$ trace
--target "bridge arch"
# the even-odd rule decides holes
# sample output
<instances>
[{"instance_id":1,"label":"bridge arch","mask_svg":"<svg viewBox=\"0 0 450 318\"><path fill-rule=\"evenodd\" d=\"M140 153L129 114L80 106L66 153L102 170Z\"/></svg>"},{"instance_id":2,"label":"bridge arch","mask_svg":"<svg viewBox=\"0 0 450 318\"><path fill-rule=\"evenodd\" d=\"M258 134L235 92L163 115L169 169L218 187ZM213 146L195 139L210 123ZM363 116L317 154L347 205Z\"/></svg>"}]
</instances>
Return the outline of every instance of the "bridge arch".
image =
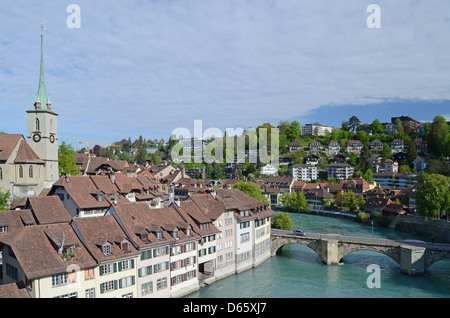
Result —
<instances>
[{"instance_id":1,"label":"bridge arch","mask_svg":"<svg viewBox=\"0 0 450 318\"><path fill-rule=\"evenodd\" d=\"M395 262L400 266L400 252L398 247L396 246L389 247L372 245L368 245L354 244L345 243L339 245L338 250L339 248L339 253L340 261L346 256L354 252L361 251L373 251L387 256Z\"/></svg>"},{"instance_id":2,"label":"bridge arch","mask_svg":"<svg viewBox=\"0 0 450 318\"><path fill-rule=\"evenodd\" d=\"M425 251L425 257L424 268L425 270L435 263L441 260L448 259L450 259L450 251L446 252L435 252L434 250L430 249L429 249Z\"/></svg>"},{"instance_id":3,"label":"bridge arch","mask_svg":"<svg viewBox=\"0 0 450 318\"><path fill-rule=\"evenodd\" d=\"M320 245L314 240L302 239L298 237L273 237L271 243L271 252L272 256L275 256L278 250L280 250L283 246L287 244L294 243L300 244L306 246L312 250L320 257L321 257Z\"/></svg>"}]
</instances>

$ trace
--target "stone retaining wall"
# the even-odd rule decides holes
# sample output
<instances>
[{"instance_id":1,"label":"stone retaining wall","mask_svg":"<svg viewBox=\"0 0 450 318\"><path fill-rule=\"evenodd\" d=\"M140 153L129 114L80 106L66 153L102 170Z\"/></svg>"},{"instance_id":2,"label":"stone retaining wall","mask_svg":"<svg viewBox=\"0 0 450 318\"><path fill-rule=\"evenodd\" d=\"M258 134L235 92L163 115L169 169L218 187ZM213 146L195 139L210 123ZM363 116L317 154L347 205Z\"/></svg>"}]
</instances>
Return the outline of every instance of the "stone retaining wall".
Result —
<instances>
[{"instance_id":1,"label":"stone retaining wall","mask_svg":"<svg viewBox=\"0 0 450 318\"><path fill-rule=\"evenodd\" d=\"M405 216L397 216L395 220L392 225L395 230L429 238L437 242L446 243L450 243L450 223L445 220L429 220L427 221L422 218L417 217Z\"/></svg>"}]
</instances>

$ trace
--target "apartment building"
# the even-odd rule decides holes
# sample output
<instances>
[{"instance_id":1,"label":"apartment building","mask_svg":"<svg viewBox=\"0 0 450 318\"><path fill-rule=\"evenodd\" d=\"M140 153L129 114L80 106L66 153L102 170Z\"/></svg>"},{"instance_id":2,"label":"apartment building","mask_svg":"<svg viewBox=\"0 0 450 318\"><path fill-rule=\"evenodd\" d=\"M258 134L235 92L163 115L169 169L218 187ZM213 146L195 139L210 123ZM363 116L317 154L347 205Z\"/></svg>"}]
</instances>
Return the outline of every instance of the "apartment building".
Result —
<instances>
[{"instance_id":1,"label":"apartment building","mask_svg":"<svg viewBox=\"0 0 450 318\"><path fill-rule=\"evenodd\" d=\"M236 223L233 212L226 211L224 203L219 200L215 197L216 193L212 192L213 193L191 194L189 199L196 204L199 209L213 221L215 226L219 231L216 236L216 249L215 272L215 278L218 279L228 276L235 273L235 254L234 249L236 245L235 238L235 229Z\"/></svg>"},{"instance_id":2,"label":"apartment building","mask_svg":"<svg viewBox=\"0 0 450 318\"><path fill-rule=\"evenodd\" d=\"M140 252L140 256L137 260L136 264L137 272L137 297L142 298L165 298L170 296L170 268L168 264L170 263L170 249L172 244L176 240L167 230L162 227L162 221L153 217L149 206L144 203L124 203L120 204L113 204L107 213L113 215L118 223L124 231L129 239ZM185 230L189 230L188 226Z\"/></svg>"},{"instance_id":3,"label":"apartment building","mask_svg":"<svg viewBox=\"0 0 450 318\"><path fill-rule=\"evenodd\" d=\"M136 298L138 295L136 280L137 273L136 266L140 253L130 240L112 215L106 215L87 218L74 218L71 224L73 228L83 245L87 248L98 264L89 275L89 279L95 279L95 286L90 288L86 293L89 297L102 298Z\"/></svg>"},{"instance_id":4,"label":"apartment building","mask_svg":"<svg viewBox=\"0 0 450 318\"><path fill-rule=\"evenodd\" d=\"M307 124L302 126L301 127L301 135L318 136L326 136L327 133L331 133L335 128L330 126L326 126L318 124Z\"/></svg>"},{"instance_id":5,"label":"apartment building","mask_svg":"<svg viewBox=\"0 0 450 318\"><path fill-rule=\"evenodd\" d=\"M180 205L173 204L174 209L188 222L192 224L193 230L196 233L201 237L198 248L198 278L200 284L207 283L214 281L215 279L216 257L217 243L216 239L220 231L213 223L212 219L200 209L195 202L189 200L180 202Z\"/></svg>"},{"instance_id":6,"label":"apartment building","mask_svg":"<svg viewBox=\"0 0 450 318\"><path fill-rule=\"evenodd\" d=\"M348 153L355 153L359 155L363 147L363 144L358 140L349 140L349 141L347 144L347 149Z\"/></svg>"},{"instance_id":7,"label":"apartment building","mask_svg":"<svg viewBox=\"0 0 450 318\"><path fill-rule=\"evenodd\" d=\"M344 179L348 179L352 177L355 168L349 164L347 163L336 163L328 165L328 178Z\"/></svg>"},{"instance_id":8,"label":"apartment building","mask_svg":"<svg viewBox=\"0 0 450 318\"><path fill-rule=\"evenodd\" d=\"M289 169L290 176L294 178L296 182L297 181L313 181L317 179L318 177L318 171L316 166L305 164L298 164L291 166Z\"/></svg>"},{"instance_id":9,"label":"apartment building","mask_svg":"<svg viewBox=\"0 0 450 318\"><path fill-rule=\"evenodd\" d=\"M267 222L270 222L270 218L276 214L269 208L268 204L263 203L247 195L240 191L233 189L225 190L220 188L217 192L217 198L225 204L225 211L232 213L235 220L235 246L236 272L238 273L256 265L255 262L259 263L270 256L270 230L267 230Z\"/></svg>"}]
</instances>

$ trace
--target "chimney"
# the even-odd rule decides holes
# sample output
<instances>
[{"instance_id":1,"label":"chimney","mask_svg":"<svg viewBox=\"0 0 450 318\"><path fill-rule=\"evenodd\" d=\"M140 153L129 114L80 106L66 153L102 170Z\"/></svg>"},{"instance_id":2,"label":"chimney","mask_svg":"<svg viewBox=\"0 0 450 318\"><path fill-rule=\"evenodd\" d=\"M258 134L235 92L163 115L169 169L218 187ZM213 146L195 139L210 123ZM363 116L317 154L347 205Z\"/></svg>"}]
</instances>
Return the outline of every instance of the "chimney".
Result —
<instances>
[{"instance_id":1,"label":"chimney","mask_svg":"<svg viewBox=\"0 0 450 318\"><path fill-rule=\"evenodd\" d=\"M110 173L109 176L111 183L115 184L115 174L114 173Z\"/></svg>"},{"instance_id":2,"label":"chimney","mask_svg":"<svg viewBox=\"0 0 450 318\"><path fill-rule=\"evenodd\" d=\"M169 205L174 202L174 190L173 186L171 186L169 192Z\"/></svg>"}]
</instances>

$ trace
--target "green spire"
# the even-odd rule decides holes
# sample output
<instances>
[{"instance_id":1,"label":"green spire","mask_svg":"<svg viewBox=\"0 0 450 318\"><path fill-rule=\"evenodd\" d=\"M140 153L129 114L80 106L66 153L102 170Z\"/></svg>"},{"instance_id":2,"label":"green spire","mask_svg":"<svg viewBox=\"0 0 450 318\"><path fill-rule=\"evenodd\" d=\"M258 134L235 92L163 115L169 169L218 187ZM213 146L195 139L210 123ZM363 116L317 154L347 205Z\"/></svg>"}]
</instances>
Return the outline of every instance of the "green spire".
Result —
<instances>
[{"instance_id":1,"label":"green spire","mask_svg":"<svg viewBox=\"0 0 450 318\"><path fill-rule=\"evenodd\" d=\"M35 101L35 109L43 110L47 110L51 111L51 108L49 99L48 99L46 90L45 86L44 73L43 52L43 30L45 30L45 27L43 25L43 21L41 21L41 25L39 27L41 30L41 50L40 71L40 75L38 91Z\"/></svg>"}]
</instances>

